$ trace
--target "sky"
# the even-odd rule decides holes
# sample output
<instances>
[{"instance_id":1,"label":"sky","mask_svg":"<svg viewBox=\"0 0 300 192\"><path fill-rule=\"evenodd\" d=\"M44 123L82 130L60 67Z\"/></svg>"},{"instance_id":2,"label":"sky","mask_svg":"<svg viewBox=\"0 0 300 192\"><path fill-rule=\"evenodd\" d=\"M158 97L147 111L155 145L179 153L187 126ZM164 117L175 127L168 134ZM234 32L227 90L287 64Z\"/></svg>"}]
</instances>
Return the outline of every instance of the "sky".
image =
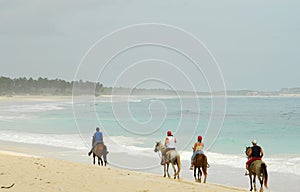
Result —
<instances>
[{"instance_id":1,"label":"sky","mask_svg":"<svg viewBox=\"0 0 300 192\"><path fill-rule=\"evenodd\" d=\"M149 1L137 0L124 1L120 0L64 0L0 0L0 75L13 78L22 77L46 77L50 79L60 78L70 81L77 78L79 68L82 80L100 81L105 86L129 86L142 84L146 87L174 87L180 89L190 89L183 82L193 83L197 89L203 90L210 86L204 74L194 70L190 62L170 50L156 47L143 47L131 50L112 61L107 70L102 73L97 69L85 69L79 65L89 49L100 39L115 31L128 26L146 23L159 23L177 27L192 34L206 46L217 62L227 90L247 89L264 91L279 90L283 88L300 87L300 48L300 2L291 0L212 0L208 1L198 0L175 1L171 0L153 0ZM157 81L142 81L144 71L152 71ZM126 73L127 67L140 62L143 63L145 67L137 67L134 72ZM169 65L164 62L141 62L148 59L166 60L174 65ZM178 68L187 72L182 77L173 69ZM160 81L159 75L166 77L169 82ZM125 78L119 76L123 73L129 75ZM119 80L117 85L115 79Z\"/></svg>"}]
</instances>

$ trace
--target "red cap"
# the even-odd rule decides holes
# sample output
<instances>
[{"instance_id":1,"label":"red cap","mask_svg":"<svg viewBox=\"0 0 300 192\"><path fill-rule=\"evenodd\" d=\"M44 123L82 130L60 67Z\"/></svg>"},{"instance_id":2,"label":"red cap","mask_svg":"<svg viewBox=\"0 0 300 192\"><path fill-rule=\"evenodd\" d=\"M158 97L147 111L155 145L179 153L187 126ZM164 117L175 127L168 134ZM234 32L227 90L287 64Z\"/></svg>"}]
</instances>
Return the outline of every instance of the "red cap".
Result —
<instances>
[{"instance_id":1,"label":"red cap","mask_svg":"<svg viewBox=\"0 0 300 192\"><path fill-rule=\"evenodd\" d=\"M167 134L167 136L172 136L172 132L170 131L168 131Z\"/></svg>"},{"instance_id":2,"label":"red cap","mask_svg":"<svg viewBox=\"0 0 300 192\"><path fill-rule=\"evenodd\" d=\"M198 141L202 141L202 136L199 135L198 137Z\"/></svg>"}]
</instances>

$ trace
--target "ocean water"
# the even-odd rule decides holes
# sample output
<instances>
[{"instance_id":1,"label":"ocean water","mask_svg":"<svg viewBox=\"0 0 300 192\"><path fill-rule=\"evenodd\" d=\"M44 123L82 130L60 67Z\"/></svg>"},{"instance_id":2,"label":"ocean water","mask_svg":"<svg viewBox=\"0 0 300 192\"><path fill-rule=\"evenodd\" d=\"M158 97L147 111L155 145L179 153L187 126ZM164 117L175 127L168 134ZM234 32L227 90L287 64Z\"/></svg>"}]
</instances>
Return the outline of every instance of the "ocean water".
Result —
<instances>
[{"instance_id":1,"label":"ocean water","mask_svg":"<svg viewBox=\"0 0 300 192\"><path fill-rule=\"evenodd\" d=\"M226 101L226 109L220 109L213 104L211 99L207 97L194 98L188 97L184 98L170 97L154 97L113 97L85 98L61 101L22 101L18 100L0 101L0 142L11 142L34 145L41 145L59 148L66 150L77 150L85 156L91 145L91 137L97 126L104 132L104 139L110 152L108 159L111 166L146 171L159 167L160 155L153 151L155 142L164 140L167 131L171 130L177 140L177 148L186 167L189 165L192 147L198 135L202 135L206 146L205 152L211 165L243 169L246 161L245 152L245 145L251 145L251 140L256 139L263 148L265 154L264 159L268 166L268 172L289 174L300 182L300 117L300 97L228 97ZM119 160L118 155L126 155L124 162ZM217 127L210 127L216 125L215 121L219 121L221 126Z\"/></svg>"}]
</instances>

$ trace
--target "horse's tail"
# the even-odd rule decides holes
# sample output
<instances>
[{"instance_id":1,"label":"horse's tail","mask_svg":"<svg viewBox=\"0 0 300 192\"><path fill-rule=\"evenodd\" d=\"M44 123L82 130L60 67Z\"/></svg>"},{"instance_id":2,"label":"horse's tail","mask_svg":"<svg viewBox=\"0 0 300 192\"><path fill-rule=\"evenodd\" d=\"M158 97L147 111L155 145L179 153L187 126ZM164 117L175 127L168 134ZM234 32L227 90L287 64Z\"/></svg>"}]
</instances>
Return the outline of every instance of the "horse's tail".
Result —
<instances>
[{"instance_id":1,"label":"horse's tail","mask_svg":"<svg viewBox=\"0 0 300 192\"><path fill-rule=\"evenodd\" d=\"M267 167L265 163L262 163L261 168L262 168L262 172L264 177L264 185L267 189L268 188L267 184L268 180L268 176Z\"/></svg>"},{"instance_id":2,"label":"horse's tail","mask_svg":"<svg viewBox=\"0 0 300 192\"><path fill-rule=\"evenodd\" d=\"M204 175L207 175L207 165L208 167L207 159L206 155L203 154L202 163L202 168Z\"/></svg>"},{"instance_id":3,"label":"horse's tail","mask_svg":"<svg viewBox=\"0 0 300 192\"><path fill-rule=\"evenodd\" d=\"M178 169L177 174L179 179L179 175L181 168L181 163L180 156L179 153L176 157L176 158Z\"/></svg>"}]
</instances>

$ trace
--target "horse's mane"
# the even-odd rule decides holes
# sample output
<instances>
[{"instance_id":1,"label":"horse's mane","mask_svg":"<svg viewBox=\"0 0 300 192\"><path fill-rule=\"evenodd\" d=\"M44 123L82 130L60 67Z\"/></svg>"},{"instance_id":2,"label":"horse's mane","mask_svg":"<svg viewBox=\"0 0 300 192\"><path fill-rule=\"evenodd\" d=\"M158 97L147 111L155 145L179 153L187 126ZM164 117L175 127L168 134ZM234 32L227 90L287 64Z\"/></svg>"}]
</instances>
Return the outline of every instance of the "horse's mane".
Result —
<instances>
[{"instance_id":1,"label":"horse's mane","mask_svg":"<svg viewBox=\"0 0 300 192\"><path fill-rule=\"evenodd\" d=\"M160 146L162 150L166 150L166 146L161 143L163 142L159 141L156 143Z\"/></svg>"}]
</instances>

